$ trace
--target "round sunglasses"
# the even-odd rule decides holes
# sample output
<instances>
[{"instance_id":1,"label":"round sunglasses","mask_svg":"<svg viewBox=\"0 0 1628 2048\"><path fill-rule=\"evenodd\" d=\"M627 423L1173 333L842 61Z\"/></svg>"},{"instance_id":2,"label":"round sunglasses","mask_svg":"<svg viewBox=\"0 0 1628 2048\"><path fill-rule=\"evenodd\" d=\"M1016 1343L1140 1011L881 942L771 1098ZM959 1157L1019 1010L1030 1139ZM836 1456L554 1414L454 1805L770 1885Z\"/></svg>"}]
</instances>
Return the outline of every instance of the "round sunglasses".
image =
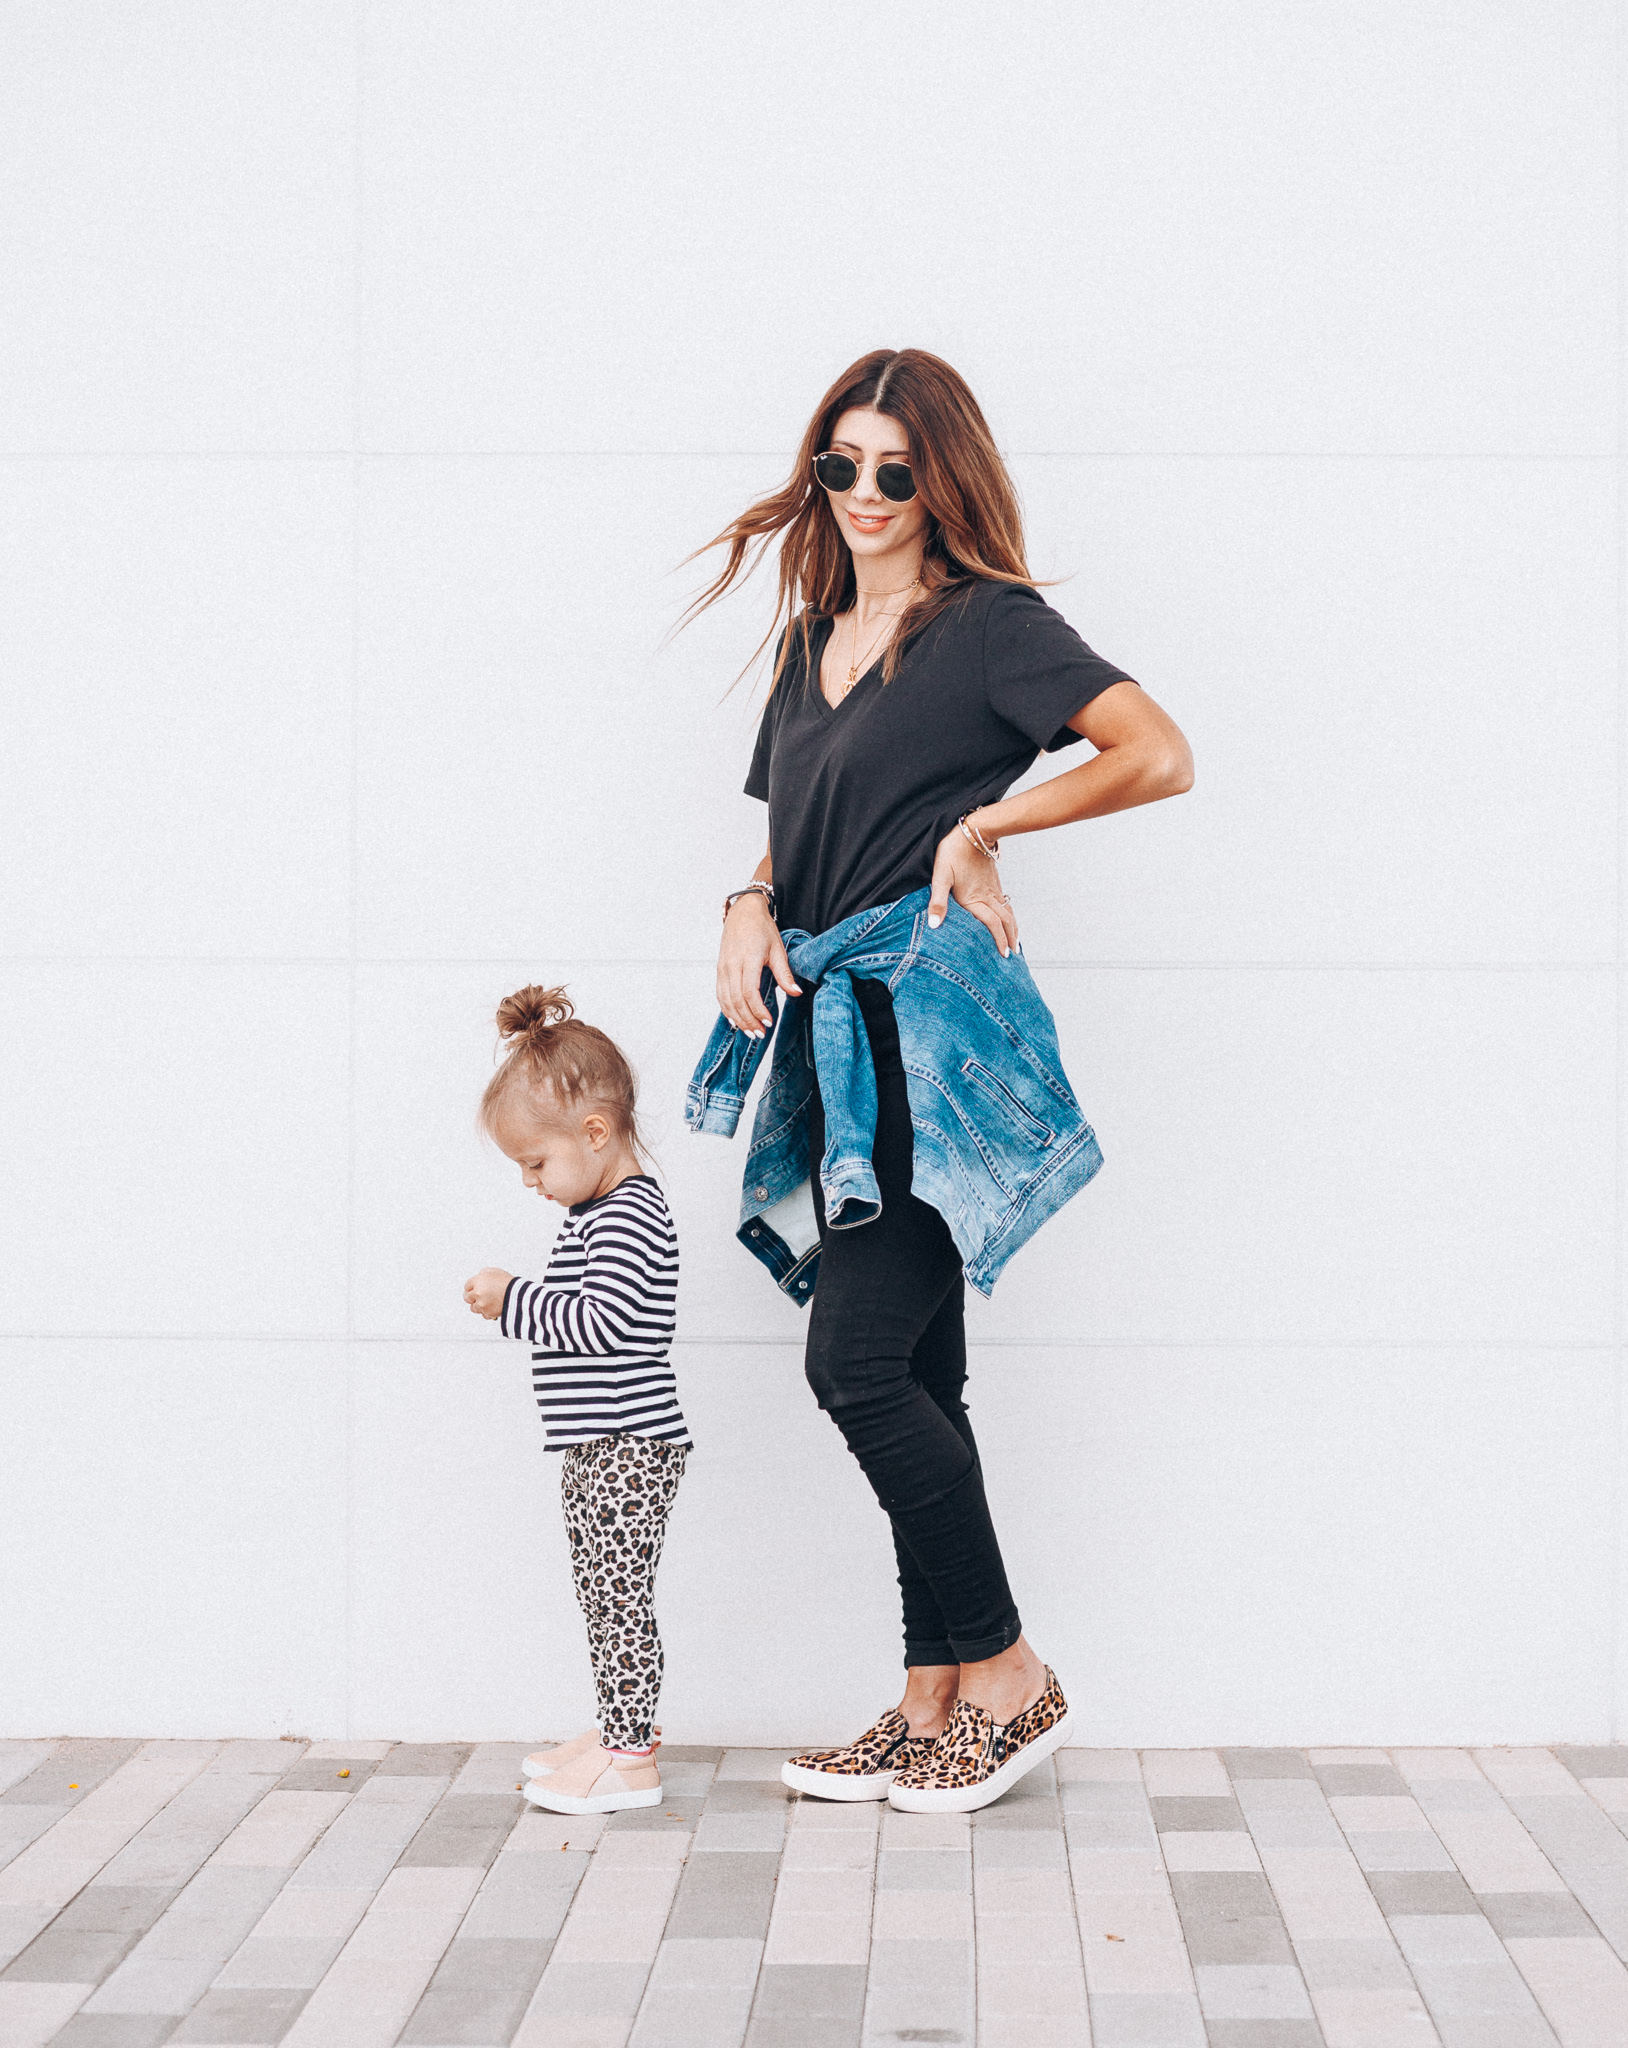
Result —
<instances>
[{"instance_id":1,"label":"round sunglasses","mask_svg":"<svg viewBox=\"0 0 1628 2048\"><path fill-rule=\"evenodd\" d=\"M815 456L813 466L817 481L830 492L843 493L853 489L861 473L861 465L849 456L832 450ZM896 503L909 502L916 494L917 486L909 464L901 461L887 461L875 466L876 488L885 499Z\"/></svg>"}]
</instances>

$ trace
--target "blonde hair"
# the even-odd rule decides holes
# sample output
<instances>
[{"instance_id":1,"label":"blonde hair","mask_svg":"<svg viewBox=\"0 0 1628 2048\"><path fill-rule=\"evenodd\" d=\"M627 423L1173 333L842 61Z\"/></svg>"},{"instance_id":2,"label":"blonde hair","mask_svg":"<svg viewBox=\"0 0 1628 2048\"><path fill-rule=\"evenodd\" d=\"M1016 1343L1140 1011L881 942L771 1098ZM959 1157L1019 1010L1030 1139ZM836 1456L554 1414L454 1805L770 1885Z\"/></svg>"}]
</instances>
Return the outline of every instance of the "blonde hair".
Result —
<instances>
[{"instance_id":1,"label":"blonde hair","mask_svg":"<svg viewBox=\"0 0 1628 2048\"><path fill-rule=\"evenodd\" d=\"M496 1012L497 1030L506 1052L482 1095L478 1123L490 1134L516 1092L523 1092L532 1113L550 1121L565 1113L598 1109L643 1162L645 1153L637 1116L635 1076L624 1054L606 1034L576 1017L564 989L528 985L505 998Z\"/></svg>"}]
</instances>

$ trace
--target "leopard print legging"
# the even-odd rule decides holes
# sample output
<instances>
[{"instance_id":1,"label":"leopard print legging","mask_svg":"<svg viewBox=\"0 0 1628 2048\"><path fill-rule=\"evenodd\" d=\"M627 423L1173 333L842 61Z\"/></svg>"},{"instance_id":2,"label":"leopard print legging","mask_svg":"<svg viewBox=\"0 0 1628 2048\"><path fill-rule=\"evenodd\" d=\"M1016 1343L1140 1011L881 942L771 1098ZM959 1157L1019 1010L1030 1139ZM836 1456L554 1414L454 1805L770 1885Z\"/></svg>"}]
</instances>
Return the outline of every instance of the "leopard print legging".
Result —
<instances>
[{"instance_id":1,"label":"leopard print legging","mask_svg":"<svg viewBox=\"0 0 1628 2048\"><path fill-rule=\"evenodd\" d=\"M641 1748L649 1744L665 1664L653 1606L654 1583L670 1512L685 1465L686 1450L655 1439L620 1433L566 1448L563 1454L561 1496L577 1597L587 1625L598 1700L601 1738L610 1747Z\"/></svg>"}]
</instances>

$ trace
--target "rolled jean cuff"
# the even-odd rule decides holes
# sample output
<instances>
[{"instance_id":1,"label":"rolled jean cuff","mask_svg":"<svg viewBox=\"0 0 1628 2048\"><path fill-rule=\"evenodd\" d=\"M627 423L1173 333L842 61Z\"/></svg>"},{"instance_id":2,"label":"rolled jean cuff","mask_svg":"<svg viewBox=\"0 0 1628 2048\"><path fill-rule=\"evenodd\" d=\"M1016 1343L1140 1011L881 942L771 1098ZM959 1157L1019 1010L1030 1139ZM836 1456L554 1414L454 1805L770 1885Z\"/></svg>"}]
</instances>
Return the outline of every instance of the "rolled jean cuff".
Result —
<instances>
[{"instance_id":1,"label":"rolled jean cuff","mask_svg":"<svg viewBox=\"0 0 1628 2048\"><path fill-rule=\"evenodd\" d=\"M906 1669L923 1666L953 1666L961 1662L948 1639L926 1640L914 1640L906 1638L904 1664Z\"/></svg>"},{"instance_id":2,"label":"rolled jean cuff","mask_svg":"<svg viewBox=\"0 0 1628 2048\"><path fill-rule=\"evenodd\" d=\"M993 1658L1017 1643L1022 1633L1021 1621L1014 1612L1011 1622L1002 1626L998 1632L981 1638L956 1640L952 1645L953 1660L960 1663L977 1663Z\"/></svg>"}]
</instances>

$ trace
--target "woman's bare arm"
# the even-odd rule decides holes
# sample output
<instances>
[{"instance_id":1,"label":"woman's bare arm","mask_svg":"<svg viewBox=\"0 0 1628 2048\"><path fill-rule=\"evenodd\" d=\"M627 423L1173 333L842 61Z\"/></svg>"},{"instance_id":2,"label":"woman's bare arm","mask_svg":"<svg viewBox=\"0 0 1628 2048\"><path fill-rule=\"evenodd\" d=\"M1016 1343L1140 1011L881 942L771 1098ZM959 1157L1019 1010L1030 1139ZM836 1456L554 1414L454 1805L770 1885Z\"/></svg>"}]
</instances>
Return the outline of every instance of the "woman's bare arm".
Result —
<instances>
[{"instance_id":1,"label":"woman's bare arm","mask_svg":"<svg viewBox=\"0 0 1628 2048\"><path fill-rule=\"evenodd\" d=\"M736 1028L759 1037L774 1023L761 998L760 987L763 968L769 965L780 988L789 997L802 993L791 972L785 948L765 898L755 892L738 898L725 921L717 968L717 998L720 1010ZM751 879L772 883L772 856L767 850Z\"/></svg>"},{"instance_id":2,"label":"woman's bare arm","mask_svg":"<svg viewBox=\"0 0 1628 2048\"><path fill-rule=\"evenodd\" d=\"M1192 754L1184 735L1165 711L1133 682L1111 685L1068 722L1070 729L1082 735L1097 751L1095 758L1023 793L981 808L972 820L988 840L1045 829L1151 803L1190 790L1194 778Z\"/></svg>"},{"instance_id":3,"label":"woman's bare arm","mask_svg":"<svg viewBox=\"0 0 1628 2048\"><path fill-rule=\"evenodd\" d=\"M1098 749L1095 758L1025 792L971 812L969 821L988 841L1046 829L1143 805L1189 790L1193 782L1192 755L1186 739L1172 719L1133 682L1121 682L1104 691L1067 723ZM996 868L957 828L940 842L935 861L928 918L935 924L943 920L950 897L986 925L1003 957L1018 943L1017 920Z\"/></svg>"}]
</instances>

